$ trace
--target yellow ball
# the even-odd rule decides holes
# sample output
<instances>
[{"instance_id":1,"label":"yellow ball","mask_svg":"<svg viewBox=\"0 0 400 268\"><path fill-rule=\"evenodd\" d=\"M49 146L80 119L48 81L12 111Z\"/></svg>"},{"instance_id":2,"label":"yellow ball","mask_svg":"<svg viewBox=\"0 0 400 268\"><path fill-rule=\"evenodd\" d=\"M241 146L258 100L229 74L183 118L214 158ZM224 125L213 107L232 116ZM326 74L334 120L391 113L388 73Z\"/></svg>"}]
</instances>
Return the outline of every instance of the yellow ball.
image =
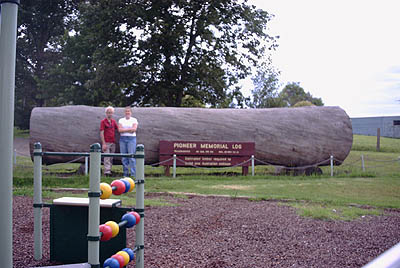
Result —
<instances>
[{"instance_id":1,"label":"yellow ball","mask_svg":"<svg viewBox=\"0 0 400 268\"><path fill-rule=\"evenodd\" d=\"M111 196L112 192L112 189L110 185L106 183L100 183L100 187L101 193L100 199L107 199Z\"/></svg>"},{"instance_id":2,"label":"yellow ball","mask_svg":"<svg viewBox=\"0 0 400 268\"><path fill-rule=\"evenodd\" d=\"M125 266L129 263L130 259L130 257L128 253L124 251L120 251L116 253L119 255L121 255L124 259L124 266Z\"/></svg>"},{"instance_id":3,"label":"yellow ball","mask_svg":"<svg viewBox=\"0 0 400 268\"><path fill-rule=\"evenodd\" d=\"M109 221L105 223L107 225L111 227L112 231L112 238L113 238L118 235L119 231L119 226L116 222L112 221Z\"/></svg>"},{"instance_id":4,"label":"yellow ball","mask_svg":"<svg viewBox=\"0 0 400 268\"><path fill-rule=\"evenodd\" d=\"M130 183L130 188L128 192L134 191L132 190L135 188L135 184L134 180L128 177L126 177L122 178Z\"/></svg>"}]
</instances>

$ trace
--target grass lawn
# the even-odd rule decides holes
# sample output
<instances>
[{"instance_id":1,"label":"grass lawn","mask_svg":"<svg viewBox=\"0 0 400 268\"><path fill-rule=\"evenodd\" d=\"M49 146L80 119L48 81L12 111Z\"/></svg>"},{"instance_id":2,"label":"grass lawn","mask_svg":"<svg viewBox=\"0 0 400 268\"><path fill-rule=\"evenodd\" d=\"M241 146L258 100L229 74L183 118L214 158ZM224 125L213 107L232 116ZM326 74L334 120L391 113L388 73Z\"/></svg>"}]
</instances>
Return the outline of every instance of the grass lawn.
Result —
<instances>
[{"instance_id":1,"label":"grass lawn","mask_svg":"<svg viewBox=\"0 0 400 268\"><path fill-rule=\"evenodd\" d=\"M22 130L16 127L14 127L13 134L14 132L14 137L27 138L29 138L29 130Z\"/></svg>"},{"instance_id":2,"label":"grass lawn","mask_svg":"<svg viewBox=\"0 0 400 268\"><path fill-rule=\"evenodd\" d=\"M352 151L376 151L377 145L377 138L376 136L354 135L353 136L353 140ZM400 139L381 137L380 140L380 152L388 152L399 153L400 151Z\"/></svg>"},{"instance_id":3,"label":"grass lawn","mask_svg":"<svg viewBox=\"0 0 400 268\"><path fill-rule=\"evenodd\" d=\"M184 193L212 195L223 195L233 198L246 197L253 201L264 200L274 200L297 208L300 215L320 219L349 220L369 214L375 215L382 213L385 208L400 209L400 139L381 139L381 152L376 152L376 137L354 135L353 149L342 165L334 167L334 176L330 177L330 167L321 167L325 174L318 176L279 176L273 175L274 168L270 166L256 166L256 176L240 176L241 168L232 168L221 171L216 169L177 168L177 178L163 177L163 167L145 166L146 182L145 188L146 192L163 192L176 194L180 196ZM88 188L89 182L88 176L78 176L73 174L80 164L58 164L49 166L43 166L43 198L52 199L63 196L87 196L86 192L75 194L50 190L58 188ZM14 169L14 195L31 195L33 191L33 166L29 157L17 157L17 165ZM145 205L155 206L174 205L159 197L154 199L149 198L145 199ZM124 205L131 206L135 205L134 192L127 196L119 196L122 200ZM102 182L111 182L113 178L102 178ZM121 172L121 166L115 166L114 171ZM361 164L364 158L364 172Z\"/></svg>"}]
</instances>

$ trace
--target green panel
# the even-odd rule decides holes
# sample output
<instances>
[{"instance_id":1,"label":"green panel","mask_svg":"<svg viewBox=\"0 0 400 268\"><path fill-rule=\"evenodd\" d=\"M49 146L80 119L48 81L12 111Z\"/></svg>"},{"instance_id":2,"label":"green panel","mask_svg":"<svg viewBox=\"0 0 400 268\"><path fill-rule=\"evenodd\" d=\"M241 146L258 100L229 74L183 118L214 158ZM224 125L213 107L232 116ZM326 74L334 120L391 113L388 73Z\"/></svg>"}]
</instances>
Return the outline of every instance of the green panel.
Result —
<instances>
[{"instance_id":1,"label":"green panel","mask_svg":"<svg viewBox=\"0 0 400 268\"><path fill-rule=\"evenodd\" d=\"M82 206L52 205L50 209L50 260L60 262L66 264L85 262L88 260L88 244L87 240L88 226L88 207ZM119 251L126 247L126 228L120 228L119 234L115 237L108 241L100 242L100 262L101 266L105 260ZM100 208L100 225L111 220L117 223L121 222L121 218L126 212L128 208Z\"/></svg>"}]
</instances>

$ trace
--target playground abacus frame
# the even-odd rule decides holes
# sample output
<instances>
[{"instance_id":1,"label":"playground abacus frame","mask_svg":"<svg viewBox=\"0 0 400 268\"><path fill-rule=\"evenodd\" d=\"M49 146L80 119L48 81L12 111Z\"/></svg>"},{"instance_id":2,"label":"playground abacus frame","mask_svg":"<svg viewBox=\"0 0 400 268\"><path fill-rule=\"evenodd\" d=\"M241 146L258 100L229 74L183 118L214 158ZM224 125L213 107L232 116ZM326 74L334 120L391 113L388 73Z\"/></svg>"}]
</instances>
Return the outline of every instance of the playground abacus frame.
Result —
<instances>
[{"instance_id":1,"label":"playground abacus frame","mask_svg":"<svg viewBox=\"0 0 400 268\"><path fill-rule=\"evenodd\" d=\"M41 144L38 142L34 144L34 151L33 155L34 161L34 252L34 258L38 260L42 259L42 208L46 206L42 201L42 156L47 155L76 156L90 156L89 190L88 195L89 199L88 232L87 238L88 242L88 262L91 267L100 267L99 256L100 230L99 232L100 220L100 200L101 192L100 188L101 166L101 157L127 157L136 158L136 202L135 211L139 213L140 217L140 221L136 226L136 238L135 242L136 260L136 268L143 268L144 266L144 172L144 146L140 144L136 147L136 154L115 154L101 153L101 146L97 143L90 146L90 153L47 152L43 152Z\"/></svg>"}]
</instances>

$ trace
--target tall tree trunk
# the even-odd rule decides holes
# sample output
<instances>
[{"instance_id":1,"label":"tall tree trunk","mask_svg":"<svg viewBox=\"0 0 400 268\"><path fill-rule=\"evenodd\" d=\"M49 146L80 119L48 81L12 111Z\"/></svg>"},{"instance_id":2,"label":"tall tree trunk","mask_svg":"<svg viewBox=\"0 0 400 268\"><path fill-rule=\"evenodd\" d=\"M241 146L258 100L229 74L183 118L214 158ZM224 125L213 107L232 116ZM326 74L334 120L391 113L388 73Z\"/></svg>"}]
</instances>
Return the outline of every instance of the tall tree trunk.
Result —
<instances>
[{"instance_id":1,"label":"tall tree trunk","mask_svg":"<svg viewBox=\"0 0 400 268\"><path fill-rule=\"evenodd\" d=\"M345 111L338 107L310 107L259 109L218 109L161 107L163 108L133 108L133 116L138 119L137 143L145 145L145 164L153 164L159 162L159 140L205 141L232 141L255 142L256 148L255 158L262 161L277 165L297 167L302 166L312 165L328 159L332 155L338 160L343 161L348 155L352 145L352 129L351 122ZM37 107L32 110L30 125L30 139L31 153L35 142L41 142L44 151L88 152L91 144L100 142L99 131L100 122L104 117L104 108L100 107L80 106L66 106L62 107ZM52 156L43 158L43 162L47 164L70 161L70 158ZM114 118L118 119L124 116L124 108L116 108ZM117 134L117 143L120 138Z\"/></svg>"}]
</instances>

